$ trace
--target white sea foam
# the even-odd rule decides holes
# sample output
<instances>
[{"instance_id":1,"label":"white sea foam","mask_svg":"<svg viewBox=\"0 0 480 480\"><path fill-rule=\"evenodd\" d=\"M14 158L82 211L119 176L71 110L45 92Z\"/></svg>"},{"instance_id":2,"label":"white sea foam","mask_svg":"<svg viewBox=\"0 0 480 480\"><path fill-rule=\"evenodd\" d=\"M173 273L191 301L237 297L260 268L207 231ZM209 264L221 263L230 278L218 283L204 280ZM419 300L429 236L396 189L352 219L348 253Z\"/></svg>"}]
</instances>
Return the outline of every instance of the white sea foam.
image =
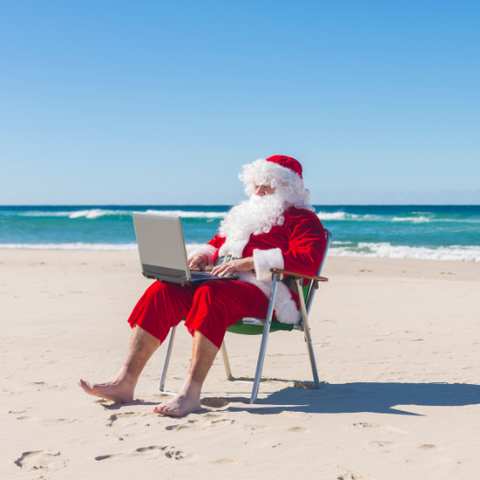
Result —
<instances>
[{"instance_id":1,"label":"white sea foam","mask_svg":"<svg viewBox=\"0 0 480 480\"><path fill-rule=\"evenodd\" d=\"M132 215L132 210L112 210L95 208L93 209L87 209L76 211L50 211L46 210L42 211L30 211L19 213L18 215L26 217L67 217L71 219L78 219L80 218L93 219L105 216L109 216ZM222 219L227 212L184 211L185 210L158 210L150 209L146 212L166 216L189 218L204 218L213 220L218 218Z\"/></svg>"},{"instance_id":2,"label":"white sea foam","mask_svg":"<svg viewBox=\"0 0 480 480\"><path fill-rule=\"evenodd\" d=\"M344 212L333 212L329 213L325 212L320 212L316 215L322 220L346 220L346 215L348 215Z\"/></svg>"},{"instance_id":3,"label":"white sea foam","mask_svg":"<svg viewBox=\"0 0 480 480\"><path fill-rule=\"evenodd\" d=\"M421 217L395 217L391 220L394 222L403 222L422 223L427 223L431 221L433 219L423 216L419 216Z\"/></svg>"},{"instance_id":4,"label":"white sea foam","mask_svg":"<svg viewBox=\"0 0 480 480\"><path fill-rule=\"evenodd\" d=\"M480 223L480 219L470 218L443 218L429 217L424 215L418 216L409 216L401 217L397 216L391 217L387 215L379 215L367 214L363 215L351 214L344 212L320 212L316 214L323 221L342 221L365 222L392 222L415 223L444 222L476 223Z\"/></svg>"},{"instance_id":5,"label":"white sea foam","mask_svg":"<svg viewBox=\"0 0 480 480\"><path fill-rule=\"evenodd\" d=\"M23 217L67 217L73 213L70 211L59 212L43 211L25 211L27 212L14 213L17 215Z\"/></svg>"},{"instance_id":6,"label":"white sea foam","mask_svg":"<svg viewBox=\"0 0 480 480\"><path fill-rule=\"evenodd\" d=\"M317 215L322 221L382 221L389 220L384 217L377 215L368 214L362 215L352 214L345 212L318 212Z\"/></svg>"},{"instance_id":7,"label":"white sea foam","mask_svg":"<svg viewBox=\"0 0 480 480\"><path fill-rule=\"evenodd\" d=\"M17 243L15 244L0 244L0 249L17 249L40 250L84 250L107 251L136 251L138 248L136 243L122 244L84 243L79 242L75 243L46 243L24 244ZM198 247L201 243L189 243L185 245L187 253Z\"/></svg>"},{"instance_id":8,"label":"white sea foam","mask_svg":"<svg viewBox=\"0 0 480 480\"><path fill-rule=\"evenodd\" d=\"M329 255L348 256L376 257L389 258L400 258L423 259L438 260L467 261L480 262L480 246L459 246L437 247L424 247L394 246L389 243L359 243L357 247L335 247L332 243L332 247L329 250Z\"/></svg>"},{"instance_id":9,"label":"white sea foam","mask_svg":"<svg viewBox=\"0 0 480 480\"><path fill-rule=\"evenodd\" d=\"M29 211L18 213L19 216L30 217L68 217L72 219L80 218L84 217L85 218L92 219L108 215L110 216L121 215L130 215L132 211L122 210L112 210L100 209L97 208L93 209L88 209L76 211L50 211L46 210L36 211Z\"/></svg>"},{"instance_id":10,"label":"white sea foam","mask_svg":"<svg viewBox=\"0 0 480 480\"><path fill-rule=\"evenodd\" d=\"M467 261L480 262L480 246L471 246L423 247L394 246L388 243L359 243L358 246L347 246L348 242L333 242L329 250L329 255L340 256L347 256L393 258L429 259L434 260ZM82 250L105 251L137 251L137 243L121 244L79 243L77 243L63 243L59 244L51 243L21 244L0 244L0 249L21 249L44 250ZM198 247L199 243L190 243L186 245L187 253Z\"/></svg>"},{"instance_id":11,"label":"white sea foam","mask_svg":"<svg viewBox=\"0 0 480 480\"><path fill-rule=\"evenodd\" d=\"M318 212L317 215L321 220L337 220L341 221L348 220L356 220L360 217L359 216L354 214L349 214L345 212Z\"/></svg>"},{"instance_id":12,"label":"white sea foam","mask_svg":"<svg viewBox=\"0 0 480 480\"><path fill-rule=\"evenodd\" d=\"M40 250L92 250L103 251L107 250L118 251L133 251L137 250L137 243L121 244L117 244L83 243L79 242L77 243L47 243L25 244L0 244L0 249L17 249Z\"/></svg>"},{"instance_id":13,"label":"white sea foam","mask_svg":"<svg viewBox=\"0 0 480 480\"><path fill-rule=\"evenodd\" d=\"M224 218L227 212L210 212L194 211L172 210L147 210L147 213L152 213L160 215L176 217L189 218L207 218L211 219L220 218Z\"/></svg>"},{"instance_id":14,"label":"white sea foam","mask_svg":"<svg viewBox=\"0 0 480 480\"><path fill-rule=\"evenodd\" d=\"M480 223L480 218L440 218L433 216L427 212L413 212L411 216L397 216L366 214L362 215L349 213L341 211L339 212L318 212L317 215L323 221L341 221L364 222L392 222L415 223L442 222L451 222ZM132 214L132 210L91 208L75 211L65 211L33 210L14 214L25 217L67 217L71 219L94 219L106 216L127 216ZM162 210L150 209L146 212L167 216L189 218L207 219L207 221L213 221L224 218L227 212L190 211L186 210Z\"/></svg>"},{"instance_id":15,"label":"white sea foam","mask_svg":"<svg viewBox=\"0 0 480 480\"><path fill-rule=\"evenodd\" d=\"M90 210L86 210L78 211L74 212L69 215L69 218L73 219L80 218L84 217L88 219L92 219L100 217L107 215L117 215L122 214L118 211L107 210L97 209L88 209Z\"/></svg>"}]
</instances>

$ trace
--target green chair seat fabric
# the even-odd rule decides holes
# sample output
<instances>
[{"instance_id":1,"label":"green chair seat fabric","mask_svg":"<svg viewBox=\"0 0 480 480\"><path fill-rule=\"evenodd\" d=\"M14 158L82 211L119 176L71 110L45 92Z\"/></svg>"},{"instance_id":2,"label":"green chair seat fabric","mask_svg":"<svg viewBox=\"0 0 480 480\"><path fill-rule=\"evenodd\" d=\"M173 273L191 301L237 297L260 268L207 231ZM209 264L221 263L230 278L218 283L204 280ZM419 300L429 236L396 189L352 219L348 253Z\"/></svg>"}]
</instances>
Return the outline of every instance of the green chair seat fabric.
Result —
<instances>
[{"instance_id":1,"label":"green chair seat fabric","mask_svg":"<svg viewBox=\"0 0 480 480\"><path fill-rule=\"evenodd\" d=\"M246 335L262 335L264 331L264 325L257 325L243 324L241 319L237 322L226 329L228 332ZM281 323L275 320L272 320L270 331L271 332L283 330L286 331L292 331L294 326L293 324L287 324Z\"/></svg>"}]
</instances>

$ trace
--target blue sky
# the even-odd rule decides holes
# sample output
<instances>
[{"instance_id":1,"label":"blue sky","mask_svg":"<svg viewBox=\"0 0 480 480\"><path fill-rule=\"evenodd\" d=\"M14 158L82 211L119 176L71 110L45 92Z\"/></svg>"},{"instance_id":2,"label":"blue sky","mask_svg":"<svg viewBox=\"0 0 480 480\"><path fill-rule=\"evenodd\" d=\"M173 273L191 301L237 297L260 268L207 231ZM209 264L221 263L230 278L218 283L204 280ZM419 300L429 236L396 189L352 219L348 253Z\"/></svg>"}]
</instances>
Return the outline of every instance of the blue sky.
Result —
<instances>
[{"instance_id":1,"label":"blue sky","mask_svg":"<svg viewBox=\"0 0 480 480\"><path fill-rule=\"evenodd\" d=\"M0 1L0 204L233 204L244 196L237 174L243 164L275 154L293 155L304 164L305 182L315 204L480 204L480 2L471 1L319 1L101 1Z\"/></svg>"}]
</instances>

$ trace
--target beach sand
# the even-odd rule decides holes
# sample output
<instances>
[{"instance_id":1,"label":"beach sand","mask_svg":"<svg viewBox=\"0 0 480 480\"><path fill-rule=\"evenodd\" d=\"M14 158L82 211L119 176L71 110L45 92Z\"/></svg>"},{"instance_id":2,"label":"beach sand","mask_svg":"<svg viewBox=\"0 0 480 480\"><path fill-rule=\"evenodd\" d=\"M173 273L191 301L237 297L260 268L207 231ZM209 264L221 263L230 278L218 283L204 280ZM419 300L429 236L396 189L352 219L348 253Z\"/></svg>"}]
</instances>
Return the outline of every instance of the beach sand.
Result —
<instances>
[{"instance_id":1,"label":"beach sand","mask_svg":"<svg viewBox=\"0 0 480 480\"><path fill-rule=\"evenodd\" d=\"M38 480L55 479L124 479L137 478L288 479L292 478L357 480L477 478L480 467L480 355L479 334L480 312L480 263L344 257L328 257L323 273L331 282L321 285L311 315L311 327L320 379L326 384L319 390L306 389L312 378L302 334L278 332L270 337L263 375L271 380L261 386L258 404L248 405L250 385L227 382L219 354L204 386L204 409L180 420L152 414L152 408L164 398L157 389L165 347L154 355L139 382L134 403L122 405L88 396L75 384L79 376L90 381L108 381L115 376L123 360L130 332L126 321L133 306L150 282L140 275L137 253L131 252L0 250L1 400L1 478ZM226 339L234 375L253 376L260 338L228 334ZM166 387L177 391L187 371L192 339L184 328L179 328Z\"/></svg>"}]
</instances>

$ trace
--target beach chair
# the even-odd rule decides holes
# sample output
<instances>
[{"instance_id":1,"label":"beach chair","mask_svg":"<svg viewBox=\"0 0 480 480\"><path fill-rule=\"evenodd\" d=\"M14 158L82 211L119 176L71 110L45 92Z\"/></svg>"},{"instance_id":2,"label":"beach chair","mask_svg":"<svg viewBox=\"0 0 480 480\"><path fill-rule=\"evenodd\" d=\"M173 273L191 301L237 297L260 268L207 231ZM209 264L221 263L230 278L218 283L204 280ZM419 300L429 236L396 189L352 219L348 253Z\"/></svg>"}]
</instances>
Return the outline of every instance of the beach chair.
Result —
<instances>
[{"instance_id":1,"label":"beach chair","mask_svg":"<svg viewBox=\"0 0 480 480\"><path fill-rule=\"evenodd\" d=\"M331 240L331 233L325 229L326 241L326 247L317 276L312 277L284 270L272 269L273 287L266 319L259 319L250 317L242 318L226 330L230 332L245 335L262 335L262 337L255 375L253 379L235 378L232 374L224 340L221 350L227 376L227 380L237 382L254 382L250 401L250 405L256 401L260 384L267 344L269 333L276 331L299 331L303 332L311 365L315 388L319 389L321 384L319 380L308 321L308 316L319 282L325 282L329 279L320 276ZM300 322L296 324L284 324L272 319L274 311L274 305L278 282L286 278L294 285L300 302ZM164 387L177 327L172 327L169 334L164 361L159 384L159 392L164 393L174 393L165 391ZM302 285L305 279L309 280L308 285Z\"/></svg>"}]
</instances>

